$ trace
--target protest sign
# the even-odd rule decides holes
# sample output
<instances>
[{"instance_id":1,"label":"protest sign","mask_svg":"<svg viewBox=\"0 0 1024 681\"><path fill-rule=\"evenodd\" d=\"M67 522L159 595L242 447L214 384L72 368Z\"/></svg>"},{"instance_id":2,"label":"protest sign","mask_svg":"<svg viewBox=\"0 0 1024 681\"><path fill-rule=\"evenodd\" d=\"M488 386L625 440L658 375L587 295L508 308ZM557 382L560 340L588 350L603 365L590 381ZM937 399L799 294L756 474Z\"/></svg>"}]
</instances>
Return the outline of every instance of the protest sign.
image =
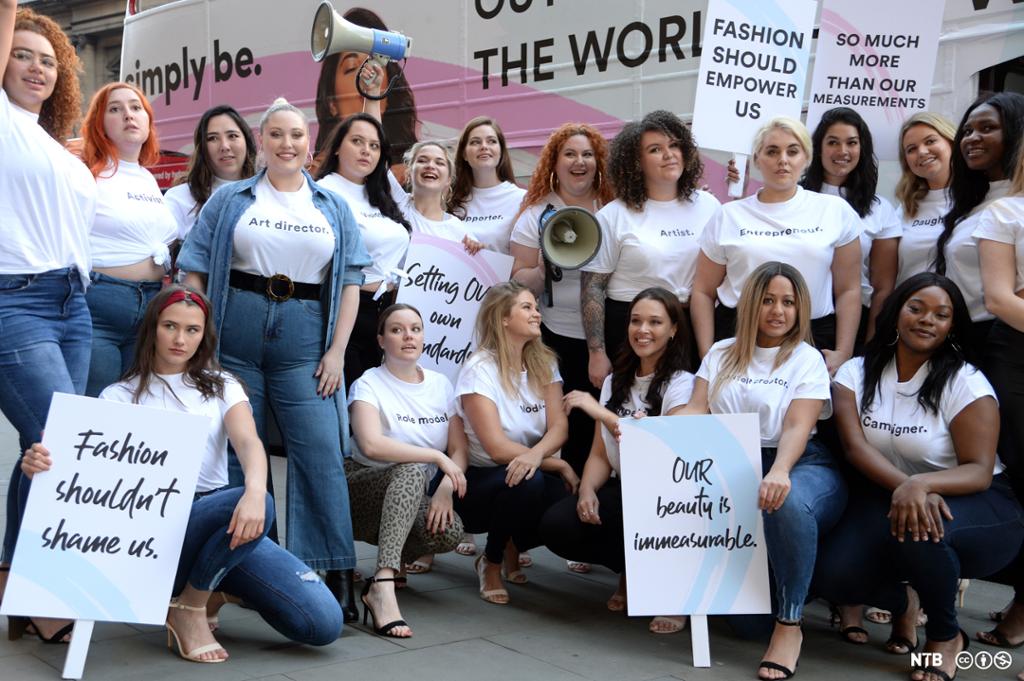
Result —
<instances>
[{"instance_id":1,"label":"protest sign","mask_svg":"<svg viewBox=\"0 0 1024 681\"><path fill-rule=\"evenodd\" d=\"M710 0L704 34L693 119L693 132L700 147L749 154L756 131L770 118L781 114L799 119L807 73L816 3L809 0Z\"/></svg>"},{"instance_id":2,"label":"protest sign","mask_svg":"<svg viewBox=\"0 0 1024 681\"><path fill-rule=\"evenodd\" d=\"M163 624L209 429L208 417L57 393L53 397L43 440L54 461L51 470L34 476L3 601L3 614L71 619Z\"/></svg>"},{"instance_id":3,"label":"protest sign","mask_svg":"<svg viewBox=\"0 0 1024 681\"><path fill-rule=\"evenodd\" d=\"M914 114L928 109L944 7L943 0L905 0L895 3L890 0L825 0L822 9L807 119L808 128L813 131L824 112L839 105L853 108L862 116L872 134L875 154L882 160L898 160L899 130L904 120Z\"/></svg>"},{"instance_id":4,"label":"protest sign","mask_svg":"<svg viewBox=\"0 0 1024 681\"><path fill-rule=\"evenodd\" d=\"M405 262L405 275L397 296L397 302L412 305L420 311L424 324L424 350L420 363L423 367L443 373L454 383L460 367L472 352L474 326L480 303L491 286L509 279L514 258L503 254L481 249L476 255L468 255L461 242L418 233L413 235Z\"/></svg>"},{"instance_id":5,"label":"protest sign","mask_svg":"<svg viewBox=\"0 0 1024 681\"><path fill-rule=\"evenodd\" d=\"M623 517L629 615L667 615L757 614L771 612L766 551L761 513L758 507L758 489L762 478L758 416L754 414L675 416L620 420Z\"/></svg>"}]
</instances>

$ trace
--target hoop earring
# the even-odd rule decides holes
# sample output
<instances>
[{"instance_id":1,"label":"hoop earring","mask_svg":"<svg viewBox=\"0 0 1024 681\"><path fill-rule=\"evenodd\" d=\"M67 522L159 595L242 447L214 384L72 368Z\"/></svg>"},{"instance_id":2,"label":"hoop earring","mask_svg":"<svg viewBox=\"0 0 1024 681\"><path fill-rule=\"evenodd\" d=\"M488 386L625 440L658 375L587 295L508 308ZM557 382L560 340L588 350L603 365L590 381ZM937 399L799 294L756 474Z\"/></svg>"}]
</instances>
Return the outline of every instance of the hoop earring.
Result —
<instances>
[{"instance_id":1,"label":"hoop earring","mask_svg":"<svg viewBox=\"0 0 1024 681\"><path fill-rule=\"evenodd\" d=\"M888 344L888 346L895 346L898 342L900 338L899 332L897 328L896 335L893 341Z\"/></svg>"},{"instance_id":2,"label":"hoop earring","mask_svg":"<svg viewBox=\"0 0 1024 681\"><path fill-rule=\"evenodd\" d=\"M599 191L601 187L602 179L602 173L598 170L595 177L595 189Z\"/></svg>"},{"instance_id":3,"label":"hoop earring","mask_svg":"<svg viewBox=\"0 0 1024 681\"><path fill-rule=\"evenodd\" d=\"M549 178L549 187L551 194L556 192L555 182L556 180L554 171L551 171Z\"/></svg>"}]
</instances>

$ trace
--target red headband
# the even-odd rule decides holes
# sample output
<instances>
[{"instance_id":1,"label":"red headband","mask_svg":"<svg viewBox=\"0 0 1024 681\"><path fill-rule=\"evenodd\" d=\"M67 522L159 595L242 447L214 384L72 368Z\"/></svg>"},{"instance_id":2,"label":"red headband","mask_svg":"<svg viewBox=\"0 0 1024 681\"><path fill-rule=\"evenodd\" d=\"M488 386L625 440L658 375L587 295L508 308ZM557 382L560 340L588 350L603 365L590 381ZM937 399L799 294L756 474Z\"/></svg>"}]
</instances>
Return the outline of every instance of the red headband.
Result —
<instances>
[{"instance_id":1,"label":"red headband","mask_svg":"<svg viewBox=\"0 0 1024 681\"><path fill-rule=\"evenodd\" d=\"M205 317L208 317L209 313L206 305L202 298L187 290L177 290L170 294L161 307L159 312L161 312L171 305L179 302L186 301L197 305L203 312Z\"/></svg>"}]
</instances>

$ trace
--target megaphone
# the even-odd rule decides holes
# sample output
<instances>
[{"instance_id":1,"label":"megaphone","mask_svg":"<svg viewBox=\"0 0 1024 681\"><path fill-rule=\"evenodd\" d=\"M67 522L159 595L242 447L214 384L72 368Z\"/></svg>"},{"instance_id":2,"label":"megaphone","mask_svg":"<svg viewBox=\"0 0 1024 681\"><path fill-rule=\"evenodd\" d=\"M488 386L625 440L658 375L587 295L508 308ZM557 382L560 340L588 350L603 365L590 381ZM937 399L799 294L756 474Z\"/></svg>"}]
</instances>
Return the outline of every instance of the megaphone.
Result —
<instances>
[{"instance_id":1,"label":"megaphone","mask_svg":"<svg viewBox=\"0 0 1024 681\"><path fill-rule=\"evenodd\" d=\"M370 55L368 60L363 63L356 75L355 83L358 91L364 97L376 100L384 99L394 84L396 79L391 79L386 90L379 95L370 95L363 91L362 82L363 72L370 58L376 61L383 67L391 60L403 60L408 57L411 46L411 38L399 33L360 26L347 20L336 12L330 2L325 0L317 7L311 31L311 53L315 62L321 62L329 55L345 51L364 53Z\"/></svg>"},{"instance_id":2,"label":"megaphone","mask_svg":"<svg viewBox=\"0 0 1024 681\"><path fill-rule=\"evenodd\" d=\"M552 282L561 281L564 270L576 270L582 268L594 258L599 250L602 242L602 236L600 226L595 216L587 210L577 207L566 207L556 210L550 203L542 213L539 220L540 247L545 263L545 298L549 307L553 305Z\"/></svg>"}]
</instances>

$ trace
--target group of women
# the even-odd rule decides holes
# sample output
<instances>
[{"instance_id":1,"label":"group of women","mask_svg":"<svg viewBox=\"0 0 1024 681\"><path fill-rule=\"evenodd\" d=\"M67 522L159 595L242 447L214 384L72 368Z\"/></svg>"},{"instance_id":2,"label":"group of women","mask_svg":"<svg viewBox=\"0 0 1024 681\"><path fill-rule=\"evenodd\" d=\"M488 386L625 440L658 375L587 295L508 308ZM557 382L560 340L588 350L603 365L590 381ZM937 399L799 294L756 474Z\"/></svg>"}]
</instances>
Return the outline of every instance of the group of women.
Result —
<instances>
[{"instance_id":1,"label":"group of women","mask_svg":"<svg viewBox=\"0 0 1024 681\"><path fill-rule=\"evenodd\" d=\"M167 618L168 643L189 661L222 663L228 655L214 637L222 604L243 601L291 640L326 645L356 613L351 593L356 539L378 545L377 564L362 586L363 616L381 636L411 637L396 597L409 572L429 570L434 553L475 551L471 534L487 534L475 564L481 599L501 605L511 602L506 583L525 584L529 549L546 545L578 572L600 564L621 575L608 610L626 609L618 420L671 414L758 413L764 476L758 492L771 568L775 622L758 677L788 679L797 669L804 601L822 595L835 605L844 639L864 644L863 605L886 609L894 628L885 648L901 655L916 649L919 614L927 615L925 651L944 653L943 665L912 670L914 681L952 678L956 652L967 646L954 607L961 579L998 574L1022 594L1017 558L1024 540L1021 340L1024 324L1024 156L1016 147L1024 122L1024 96L1006 93L979 98L956 127L936 114L916 114L903 125L897 208L879 196L871 132L853 109L826 112L812 136L799 121L775 117L759 131L752 152L763 183L754 195L723 205L700 187L703 168L696 141L678 116L659 110L625 125L610 145L589 125L569 123L552 132L526 190L517 186L499 122L483 116L467 122L452 157L445 141L405 143L400 169L381 106L371 101L322 132L312 175L309 126L303 111L279 99L259 119L257 139L234 108L218 105L200 118L187 178L163 197L146 166L158 151L152 110L141 91L121 82L98 91L85 117L81 160L63 148L79 107L74 49L53 21L0 0L0 149L4 158L0 189L9 234L0 247L0 408L18 431L24 455L12 474L0 575L8 569L32 476L50 467L50 454L38 441L53 392L71 392L210 415L211 429ZM475 327L477 347L454 383L421 365L425 324L417 309L393 302L410 236L415 231L461 242L470 254L485 248L513 255L512 281L491 287L481 304ZM557 270L540 256L541 215L569 205L595 212L603 234L600 250L580 271ZM275 542L273 493L264 448L272 414L288 455L286 549ZM1015 597L980 641L1014 647L1024 640L1024 609ZM56 644L70 636L66 622L17 619L10 626ZM686 619L666 614L649 624L655 634L679 631ZM365 70L364 91L380 90L390 74L373 65ZM184 286L165 283L176 266Z\"/></svg>"}]
</instances>

